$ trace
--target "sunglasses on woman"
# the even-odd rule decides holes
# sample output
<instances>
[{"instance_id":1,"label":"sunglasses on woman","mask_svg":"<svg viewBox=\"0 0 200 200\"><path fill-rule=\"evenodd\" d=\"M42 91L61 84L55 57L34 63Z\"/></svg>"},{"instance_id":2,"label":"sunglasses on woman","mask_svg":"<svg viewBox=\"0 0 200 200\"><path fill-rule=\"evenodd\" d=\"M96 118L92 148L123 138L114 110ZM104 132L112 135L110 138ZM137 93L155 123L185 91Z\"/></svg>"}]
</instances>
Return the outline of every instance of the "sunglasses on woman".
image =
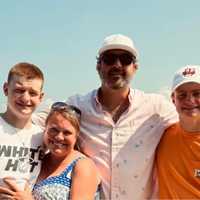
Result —
<instances>
[{"instance_id":1,"label":"sunglasses on woman","mask_svg":"<svg viewBox=\"0 0 200 200\"><path fill-rule=\"evenodd\" d=\"M81 113L80 109L79 109L76 107L72 105L68 105L67 103L63 102L56 102L52 104L51 109L51 110L56 111L63 111L71 114L74 115L80 119L81 115Z\"/></svg>"}]
</instances>

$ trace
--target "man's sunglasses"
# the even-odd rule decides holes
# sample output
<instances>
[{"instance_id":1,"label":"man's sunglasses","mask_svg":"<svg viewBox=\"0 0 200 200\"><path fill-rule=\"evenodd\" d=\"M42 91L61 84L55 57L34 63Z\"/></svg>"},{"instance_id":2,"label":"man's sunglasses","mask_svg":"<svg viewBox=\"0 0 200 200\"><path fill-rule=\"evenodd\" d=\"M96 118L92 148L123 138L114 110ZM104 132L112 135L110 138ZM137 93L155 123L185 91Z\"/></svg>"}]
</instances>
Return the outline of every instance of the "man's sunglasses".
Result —
<instances>
[{"instance_id":1,"label":"man's sunglasses","mask_svg":"<svg viewBox=\"0 0 200 200\"><path fill-rule=\"evenodd\" d=\"M80 121L81 113L80 109L79 109L76 107L72 105L69 105L64 102L56 102L52 104L51 109L53 111L61 111L66 112L70 114L75 115Z\"/></svg>"},{"instance_id":2,"label":"man's sunglasses","mask_svg":"<svg viewBox=\"0 0 200 200\"><path fill-rule=\"evenodd\" d=\"M126 66L132 64L130 63L135 63L136 60L135 57L128 53L117 54L111 53L105 53L99 58L107 65L111 65L115 64L115 63L117 60L118 58L119 60L123 66Z\"/></svg>"}]
</instances>

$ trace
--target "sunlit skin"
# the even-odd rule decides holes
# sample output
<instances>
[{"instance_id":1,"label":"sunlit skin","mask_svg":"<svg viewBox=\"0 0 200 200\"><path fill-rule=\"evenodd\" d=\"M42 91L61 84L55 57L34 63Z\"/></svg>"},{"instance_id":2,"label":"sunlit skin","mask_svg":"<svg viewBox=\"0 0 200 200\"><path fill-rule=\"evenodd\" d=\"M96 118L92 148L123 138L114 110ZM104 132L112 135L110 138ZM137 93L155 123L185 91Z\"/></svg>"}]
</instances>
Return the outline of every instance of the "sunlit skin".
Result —
<instances>
[{"instance_id":1,"label":"sunlit skin","mask_svg":"<svg viewBox=\"0 0 200 200\"><path fill-rule=\"evenodd\" d=\"M26 120L30 118L33 112L39 104L41 101L43 96L42 89L42 80L38 79L27 79L21 76L15 75L14 75L9 83L6 82L3 87L5 96L7 96L7 109L4 115L5 118L9 119L11 122L19 119L22 120Z\"/></svg>"},{"instance_id":2,"label":"sunlit skin","mask_svg":"<svg viewBox=\"0 0 200 200\"><path fill-rule=\"evenodd\" d=\"M137 64L132 63L128 65L124 66L121 63L119 59L117 59L115 63L113 65L109 65L105 64L102 60L98 65L97 63L97 70L99 73L100 77L102 81L102 87L106 87L112 89L119 89L128 87L129 84L132 78L135 73L137 68ZM122 54L127 52L123 50L122 50L110 50L109 52L116 54Z\"/></svg>"},{"instance_id":3,"label":"sunlit skin","mask_svg":"<svg viewBox=\"0 0 200 200\"><path fill-rule=\"evenodd\" d=\"M56 157L64 158L69 154L74 151L74 147L77 139L77 131L71 123L70 121L69 121L59 113L56 113L52 115L48 121L47 124L44 135L44 142L47 147L50 151L53 156Z\"/></svg>"},{"instance_id":4,"label":"sunlit skin","mask_svg":"<svg viewBox=\"0 0 200 200\"><path fill-rule=\"evenodd\" d=\"M191 82L187 83L186 83L180 86L173 92L172 97L173 102L175 105L180 118L184 120L185 119L200 119L200 84Z\"/></svg>"}]
</instances>

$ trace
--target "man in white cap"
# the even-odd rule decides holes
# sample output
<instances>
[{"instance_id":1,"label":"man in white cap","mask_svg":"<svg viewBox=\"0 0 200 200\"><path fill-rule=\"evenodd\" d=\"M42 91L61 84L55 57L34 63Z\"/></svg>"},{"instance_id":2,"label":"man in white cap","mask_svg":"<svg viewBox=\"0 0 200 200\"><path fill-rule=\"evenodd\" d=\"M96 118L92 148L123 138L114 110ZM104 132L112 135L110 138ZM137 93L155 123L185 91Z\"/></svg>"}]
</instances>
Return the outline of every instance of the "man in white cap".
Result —
<instances>
[{"instance_id":1,"label":"man in white cap","mask_svg":"<svg viewBox=\"0 0 200 200\"><path fill-rule=\"evenodd\" d=\"M153 187L152 174L152 169L154 158L155 150L165 128L175 122L177 118L174 105L168 102L161 95L153 94L146 94L142 91L130 88L130 82L137 70L138 66L137 60L138 58L138 53L131 39L123 35L118 34L106 37L98 52L97 65L97 69L102 83L100 88L94 90L84 96L77 95L68 99L68 103L79 107L82 112L81 130L80 139L80 146L83 152L92 158L99 169L102 180L102 185L104 197L101 199L124 200L143 200L151 197Z\"/></svg>"},{"instance_id":2,"label":"man in white cap","mask_svg":"<svg viewBox=\"0 0 200 200\"><path fill-rule=\"evenodd\" d=\"M157 154L157 164L159 183L159 195L160 199L200 199L200 66L193 66L189 65L182 68L175 74L173 81L172 88L172 100L177 110L179 117L179 122L173 125L167 129L160 143Z\"/></svg>"}]
</instances>

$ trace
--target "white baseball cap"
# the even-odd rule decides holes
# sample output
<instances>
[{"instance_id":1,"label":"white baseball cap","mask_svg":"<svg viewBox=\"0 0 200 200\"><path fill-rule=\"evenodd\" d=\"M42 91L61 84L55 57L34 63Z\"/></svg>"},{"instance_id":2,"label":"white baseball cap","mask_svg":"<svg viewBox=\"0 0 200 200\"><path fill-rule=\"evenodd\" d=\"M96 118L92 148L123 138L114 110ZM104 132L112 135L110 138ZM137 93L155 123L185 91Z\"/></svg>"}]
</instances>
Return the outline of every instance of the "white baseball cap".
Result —
<instances>
[{"instance_id":1,"label":"white baseball cap","mask_svg":"<svg viewBox=\"0 0 200 200\"><path fill-rule=\"evenodd\" d=\"M176 88L185 83L192 82L194 82L200 84L200 65L188 65L184 67L183 67L176 72L172 83L172 92L175 91Z\"/></svg>"},{"instance_id":2,"label":"white baseball cap","mask_svg":"<svg viewBox=\"0 0 200 200\"><path fill-rule=\"evenodd\" d=\"M99 56L100 55L104 52L108 50L116 49L120 49L125 50L129 52L137 58L138 57L138 53L137 50L134 45L133 40L128 37L121 34L113 34L115 35L111 35L105 38L101 47L98 52Z\"/></svg>"}]
</instances>

